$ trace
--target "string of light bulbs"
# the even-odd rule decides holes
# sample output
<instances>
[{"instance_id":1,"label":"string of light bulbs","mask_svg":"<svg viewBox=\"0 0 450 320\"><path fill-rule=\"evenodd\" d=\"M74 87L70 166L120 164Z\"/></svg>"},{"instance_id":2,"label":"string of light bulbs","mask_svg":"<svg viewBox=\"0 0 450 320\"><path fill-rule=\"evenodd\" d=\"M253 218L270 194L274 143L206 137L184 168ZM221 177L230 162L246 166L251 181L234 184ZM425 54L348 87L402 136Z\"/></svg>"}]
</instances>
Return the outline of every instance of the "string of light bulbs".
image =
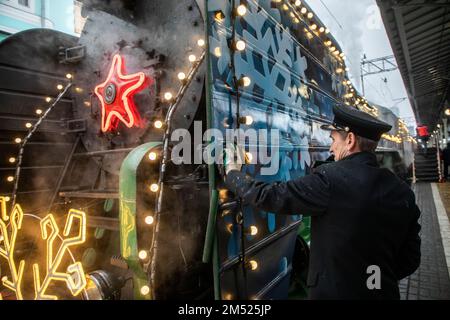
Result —
<instances>
[{"instance_id":1,"label":"string of light bulbs","mask_svg":"<svg viewBox=\"0 0 450 320\"><path fill-rule=\"evenodd\" d=\"M52 110L59 102L73 85L72 80L72 75L67 73L66 78L70 81L64 88L62 84L58 84L57 89L61 91L55 100L45 112L42 111L42 109L37 109L36 114L40 116L38 120L34 125L30 123L26 123L26 128L30 129L28 133L24 139L16 138L15 141L16 143L20 143L20 149L18 154L16 167L15 174L14 178L8 177L8 181L13 182L10 180L14 180L14 186L12 194L12 206L14 206L16 202L18 186L20 177L21 170L21 166L23 161L23 157L25 148L28 142ZM45 102L50 103L51 102L51 98L47 97ZM12 159L11 157L10 163Z\"/></svg>"},{"instance_id":2,"label":"string of light bulbs","mask_svg":"<svg viewBox=\"0 0 450 320\"><path fill-rule=\"evenodd\" d=\"M154 127L158 129L164 129L162 157L160 166L158 182L150 184L150 191L157 194L156 199L154 216L149 215L145 219L146 224L153 226L153 234L149 251L141 250L139 253L139 257L144 260L151 256L150 262L144 264L144 268L147 272L150 268L150 287L144 285L141 289L141 294L145 295L151 292L153 297L155 297L155 279L156 263L158 252L158 237L160 225L160 215L162 210L162 206L164 186L164 181L167 164L169 160L169 147L170 135L172 128L172 118L195 75L198 71L207 54L204 50L199 58L192 54L187 59L193 64L187 76L184 72L179 72L177 76L182 83L175 97L169 90L164 94L164 98L170 105L166 114L165 121L157 120L154 123ZM205 43L203 39L199 39L196 44L200 47L204 47ZM155 160L157 155L154 153L150 153L148 158Z\"/></svg>"}]
</instances>

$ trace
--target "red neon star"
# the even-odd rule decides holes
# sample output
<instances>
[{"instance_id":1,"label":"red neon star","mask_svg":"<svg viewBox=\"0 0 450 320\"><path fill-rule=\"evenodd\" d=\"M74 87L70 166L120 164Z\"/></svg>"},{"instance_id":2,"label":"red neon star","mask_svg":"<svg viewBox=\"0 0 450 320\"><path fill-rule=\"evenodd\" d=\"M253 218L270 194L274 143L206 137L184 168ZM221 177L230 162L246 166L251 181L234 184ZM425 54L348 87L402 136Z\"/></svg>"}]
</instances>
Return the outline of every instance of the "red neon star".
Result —
<instances>
[{"instance_id":1,"label":"red neon star","mask_svg":"<svg viewBox=\"0 0 450 320\"><path fill-rule=\"evenodd\" d=\"M125 66L123 58L119 54L115 54L109 73L105 82L99 85L95 89L95 93L100 100L102 107L102 116L101 131L106 132L116 129L120 120L129 128L135 126L139 127L141 124L141 119L134 103L133 95L142 90L148 85L153 83L153 79L149 78L142 72L125 76Z\"/></svg>"}]
</instances>

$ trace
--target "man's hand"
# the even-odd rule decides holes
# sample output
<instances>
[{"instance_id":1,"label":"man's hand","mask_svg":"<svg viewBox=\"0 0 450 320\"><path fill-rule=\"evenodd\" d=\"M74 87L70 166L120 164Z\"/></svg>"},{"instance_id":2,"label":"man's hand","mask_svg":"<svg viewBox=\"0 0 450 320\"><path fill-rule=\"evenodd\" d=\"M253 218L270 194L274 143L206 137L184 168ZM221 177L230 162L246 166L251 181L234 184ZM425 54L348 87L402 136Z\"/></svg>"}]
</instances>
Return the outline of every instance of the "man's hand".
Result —
<instances>
[{"instance_id":1,"label":"man's hand","mask_svg":"<svg viewBox=\"0 0 450 320\"><path fill-rule=\"evenodd\" d=\"M225 174L227 175L230 171L234 170L241 171L242 166L245 162L245 152L244 148L238 145L230 144L228 144L226 148L224 150L224 162Z\"/></svg>"}]
</instances>

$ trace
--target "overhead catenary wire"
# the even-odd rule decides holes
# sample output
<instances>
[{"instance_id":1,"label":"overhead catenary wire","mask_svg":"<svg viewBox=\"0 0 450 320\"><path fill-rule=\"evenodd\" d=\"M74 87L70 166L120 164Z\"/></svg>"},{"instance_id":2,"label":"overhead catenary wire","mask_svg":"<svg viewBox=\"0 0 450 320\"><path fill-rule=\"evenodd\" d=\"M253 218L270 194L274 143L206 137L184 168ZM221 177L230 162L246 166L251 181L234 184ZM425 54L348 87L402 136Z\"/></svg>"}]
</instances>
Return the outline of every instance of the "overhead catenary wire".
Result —
<instances>
[{"instance_id":1,"label":"overhead catenary wire","mask_svg":"<svg viewBox=\"0 0 450 320\"><path fill-rule=\"evenodd\" d=\"M344 29L338 20L334 15L332 12L322 0L320 0L321 3L325 8L331 16L342 30Z\"/></svg>"}]
</instances>

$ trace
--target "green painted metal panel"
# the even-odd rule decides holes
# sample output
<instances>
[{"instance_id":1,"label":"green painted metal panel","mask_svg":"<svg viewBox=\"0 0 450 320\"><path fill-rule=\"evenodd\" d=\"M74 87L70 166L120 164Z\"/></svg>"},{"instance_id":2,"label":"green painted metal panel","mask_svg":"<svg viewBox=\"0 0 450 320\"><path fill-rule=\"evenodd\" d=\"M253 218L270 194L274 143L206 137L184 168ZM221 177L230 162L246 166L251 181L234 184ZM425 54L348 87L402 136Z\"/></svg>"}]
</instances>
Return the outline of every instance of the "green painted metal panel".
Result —
<instances>
[{"instance_id":1,"label":"green painted metal panel","mask_svg":"<svg viewBox=\"0 0 450 320\"><path fill-rule=\"evenodd\" d=\"M120 209L120 246L121 254L134 274L133 278L134 286L134 294L136 299L151 299L150 295L141 296L140 288L149 283L147 276L143 269L138 256L138 247L136 223L137 174L138 168L146 155L152 150L161 146L161 142L151 142L140 146L130 152L123 162L120 171L119 193Z\"/></svg>"}]
</instances>

